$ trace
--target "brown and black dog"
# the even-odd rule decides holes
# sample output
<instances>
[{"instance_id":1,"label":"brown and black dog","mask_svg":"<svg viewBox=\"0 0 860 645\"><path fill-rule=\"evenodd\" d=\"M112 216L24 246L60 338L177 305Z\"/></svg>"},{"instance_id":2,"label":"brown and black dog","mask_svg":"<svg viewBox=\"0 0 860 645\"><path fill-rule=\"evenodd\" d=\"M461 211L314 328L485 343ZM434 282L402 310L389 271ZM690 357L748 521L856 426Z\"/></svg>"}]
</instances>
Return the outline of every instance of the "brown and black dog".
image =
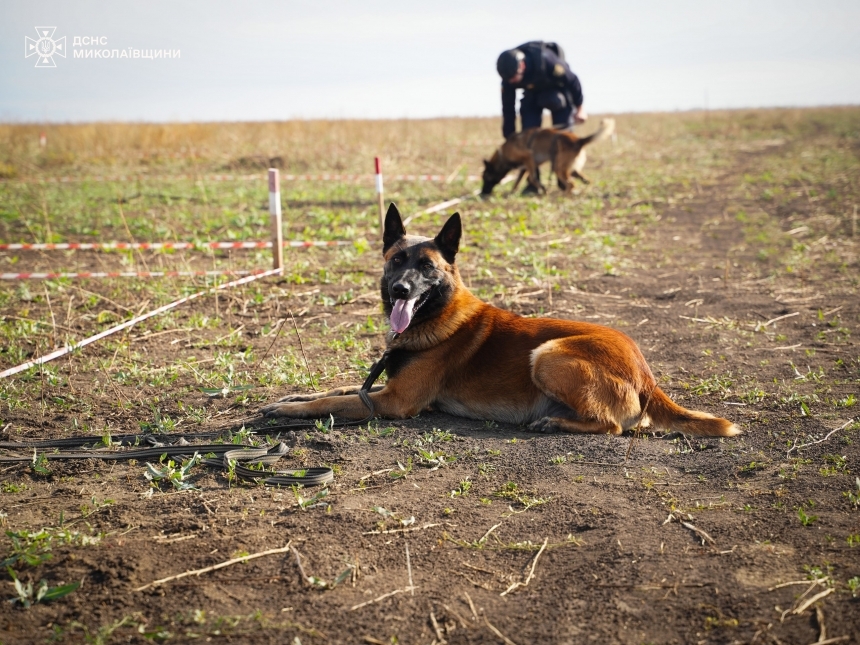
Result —
<instances>
[{"instance_id":1,"label":"brown and black dog","mask_svg":"<svg viewBox=\"0 0 860 645\"><path fill-rule=\"evenodd\" d=\"M704 436L731 436L741 432L731 421L679 407L659 388L638 346L626 335L613 329L590 323L544 318L526 318L481 302L463 285L455 261L462 232L459 214L454 213L434 239L407 235L398 209L392 204L387 212L383 243L385 263L381 286L382 301L393 331L388 336L387 383L368 394L378 416L406 419L431 407L457 416L524 424L533 430L620 434L624 430L653 424L657 428ZM288 396L261 410L266 415L304 418L339 417L362 420L369 413L356 388L343 388L320 394Z\"/></svg>"},{"instance_id":2,"label":"brown and black dog","mask_svg":"<svg viewBox=\"0 0 860 645\"><path fill-rule=\"evenodd\" d=\"M491 194L493 189L513 169L522 168L511 191L516 190L524 174L528 173L528 182L531 189L537 192L546 192L540 181L539 166L547 161L551 161L551 169L557 176L559 187L566 192L571 192L574 185L572 178L576 177L585 183L589 183L588 179L581 174L587 159L586 146L605 139L613 134L615 127L615 119L608 118L601 121L599 129L589 137L579 138L574 133L548 129L533 128L510 136L501 147L497 149L490 159L484 161L483 183L481 195L486 197Z\"/></svg>"}]
</instances>

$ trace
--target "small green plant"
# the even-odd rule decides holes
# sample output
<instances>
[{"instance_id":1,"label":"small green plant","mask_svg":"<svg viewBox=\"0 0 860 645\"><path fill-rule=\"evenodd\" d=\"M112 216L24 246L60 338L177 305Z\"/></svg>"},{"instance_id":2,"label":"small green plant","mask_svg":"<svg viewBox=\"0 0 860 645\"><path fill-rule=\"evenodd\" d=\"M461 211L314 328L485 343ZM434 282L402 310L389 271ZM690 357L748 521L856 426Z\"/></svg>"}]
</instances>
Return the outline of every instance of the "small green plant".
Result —
<instances>
[{"instance_id":1,"label":"small green plant","mask_svg":"<svg viewBox=\"0 0 860 645\"><path fill-rule=\"evenodd\" d=\"M824 562L822 566L814 565L803 565L803 570L807 573L806 578L809 580L815 580L824 582L830 586L833 582L832 577L833 565L828 562Z\"/></svg>"},{"instance_id":2,"label":"small green plant","mask_svg":"<svg viewBox=\"0 0 860 645\"><path fill-rule=\"evenodd\" d=\"M26 485L22 483L13 482L3 482L2 487L2 491L5 493L17 493L22 492L27 489Z\"/></svg>"},{"instance_id":3,"label":"small green plant","mask_svg":"<svg viewBox=\"0 0 860 645\"><path fill-rule=\"evenodd\" d=\"M827 464L819 469L819 473L823 476L830 476L842 474L848 474L847 461L846 457L837 455L828 455L824 455L824 460Z\"/></svg>"},{"instance_id":4,"label":"small green plant","mask_svg":"<svg viewBox=\"0 0 860 645\"><path fill-rule=\"evenodd\" d=\"M328 419L325 422L319 419L315 420L315 426L317 430L324 434L329 434L334 427L335 423L334 416L330 414Z\"/></svg>"},{"instance_id":5,"label":"small green plant","mask_svg":"<svg viewBox=\"0 0 860 645\"><path fill-rule=\"evenodd\" d=\"M517 499L520 493L519 487L516 483L512 481L507 481L500 489L493 493L495 496L510 499Z\"/></svg>"},{"instance_id":6,"label":"small green plant","mask_svg":"<svg viewBox=\"0 0 860 645\"><path fill-rule=\"evenodd\" d=\"M853 548L855 546L860 545L860 534L849 534L846 539L847 543L848 543L849 547Z\"/></svg>"},{"instance_id":7,"label":"small green plant","mask_svg":"<svg viewBox=\"0 0 860 645\"><path fill-rule=\"evenodd\" d=\"M489 463L483 462L478 464L478 471L479 475L489 478L489 475L496 470L496 466Z\"/></svg>"},{"instance_id":8,"label":"small green plant","mask_svg":"<svg viewBox=\"0 0 860 645\"><path fill-rule=\"evenodd\" d=\"M855 477L855 484L856 488L855 491L847 491L843 493L843 496L847 498L852 505L856 508L860 507L860 477Z\"/></svg>"},{"instance_id":9,"label":"small green plant","mask_svg":"<svg viewBox=\"0 0 860 645\"><path fill-rule=\"evenodd\" d=\"M856 396L852 393L837 402L837 406L846 408L853 407L857 401Z\"/></svg>"},{"instance_id":10,"label":"small green plant","mask_svg":"<svg viewBox=\"0 0 860 645\"><path fill-rule=\"evenodd\" d=\"M61 598L73 592L79 588L81 583L80 581L66 585L62 585L55 587L49 587L47 583L44 579L40 581L38 587L34 590L32 580L23 585L12 568L6 568L11 578L12 577L17 596L9 600L13 603L19 602L24 608L28 608L35 604L42 602L47 602Z\"/></svg>"},{"instance_id":11,"label":"small green plant","mask_svg":"<svg viewBox=\"0 0 860 645\"><path fill-rule=\"evenodd\" d=\"M31 467L34 473L34 474L45 477L50 476L51 472L48 466L48 459L44 453L40 455L34 451L34 455L31 463Z\"/></svg>"},{"instance_id":12,"label":"small green plant","mask_svg":"<svg viewBox=\"0 0 860 645\"><path fill-rule=\"evenodd\" d=\"M452 463L457 459L455 457L446 455L443 451L423 450L425 449L418 448L418 455L417 453L418 463L423 465L430 466L430 470L434 470Z\"/></svg>"},{"instance_id":13,"label":"small green plant","mask_svg":"<svg viewBox=\"0 0 860 645\"><path fill-rule=\"evenodd\" d=\"M52 558L51 550L55 544L72 544L80 546L88 546L98 544L101 540L103 534L89 535L65 528L44 528L38 531L16 531L6 530L6 536L11 540L11 553L0 563L0 567L8 567L20 563L30 566L37 566Z\"/></svg>"},{"instance_id":14,"label":"small green plant","mask_svg":"<svg viewBox=\"0 0 860 645\"><path fill-rule=\"evenodd\" d=\"M450 492L449 496L452 498L466 496L471 488L472 487L472 483L468 478L458 483L458 487Z\"/></svg>"},{"instance_id":15,"label":"small green plant","mask_svg":"<svg viewBox=\"0 0 860 645\"><path fill-rule=\"evenodd\" d=\"M806 513L802 507L797 507L797 514L800 521L803 526L811 526L818 518L817 516Z\"/></svg>"},{"instance_id":16,"label":"small green plant","mask_svg":"<svg viewBox=\"0 0 860 645\"><path fill-rule=\"evenodd\" d=\"M383 531L386 529L386 521L391 520L396 521L399 527L406 527L415 523L416 517L412 516L405 518L396 513L379 506L372 506L371 510L381 515L383 519L377 522L377 526L378 530Z\"/></svg>"},{"instance_id":17,"label":"small green plant","mask_svg":"<svg viewBox=\"0 0 860 645\"><path fill-rule=\"evenodd\" d=\"M533 507L545 504L551 500L551 497L540 497L532 496L521 490L515 482L509 481L500 489L493 493L494 496L517 502L524 507L519 510L515 510L511 507L509 507L510 512L518 514L526 511Z\"/></svg>"},{"instance_id":18,"label":"small green plant","mask_svg":"<svg viewBox=\"0 0 860 645\"><path fill-rule=\"evenodd\" d=\"M299 492L302 487L294 485L292 488L293 493L300 510L305 510L319 506L324 506L327 504L323 501L329 495L329 488L324 488L316 493L311 497L306 499Z\"/></svg>"},{"instance_id":19,"label":"small green plant","mask_svg":"<svg viewBox=\"0 0 860 645\"><path fill-rule=\"evenodd\" d=\"M411 456L409 457L405 466L399 461L397 463L398 468L390 472L389 475L392 478L397 479L405 477L410 474L413 468L413 464Z\"/></svg>"},{"instance_id":20,"label":"small green plant","mask_svg":"<svg viewBox=\"0 0 860 645\"><path fill-rule=\"evenodd\" d=\"M455 440L455 435L449 431L436 428L433 428L429 434L425 432L422 436L422 440L428 443L432 443L436 441L449 442Z\"/></svg>"},{"instance_id":21,"label":"small green plant","mask_svg":"<svg viewBox=\"0 0 860 645\"><path fill-rule=\"evenodd\" d=\"M175 490L181 491L194 489L196 487L191 483L186 481L190 476L191 469L201 460L199 453L195 452L192 458L185 461L179 468L173 460L168 460L164 463L165 456L163 455L160 463L162 468L158 468L150 463L146 464L147 470L143 475L152 482L166 481L171 483Z\"/></svg>"},{"instance_id":22,"label":"small green plant","mask_svg":"<svg viewBox=\"0 0 860 645\"><path fill-rule=\"evenodd\" d=\"M141 431L145 433L151 433L156 434L169 433L175 430L176 426L175 421L168 416L162 414L160 409L151 405L153 416L153 422L141 421L139 424Z\"/></svg>"},{"instance_id":23,"label":"small green plant","mask_svg":"<svg viewBox=\"0 0 860 645\"><path fill-rule=\"evenodd\" d=\"M567 459L568 458L564 455L557 455L553 457L552 457L550 461L552 463L558 465L566 463Z\"/></svg>"},{"instance_id":24,"label":"small green plant","mask_svg":"<svg viewBox=\"0 0 860 645\"><path fill-rule=\"evenodd\" d=\"M854 576L845 583L854 598L860 597L860 577Z\"/></svg>"},{"instance_id":25,"label":"small green plant","mask_svg":"<svg viewBox=\"0 0 860 645\"><path fill-rule=\"evenodd\" d=\"M691 392L698 396L702 396L710 394L718 394L723 397L728 395L733 382L731 373L724 375L715 375L700 381L690 388Z\"/></svg>"},{"instance_id":26,"label":"small green plant","mask_svg":"<svg viewBox=\"0 0 860 645\"><path fill-rule=\"evenodd\" d=\"M738 470L743 473L750 473L766 468L766 464L762 462L752 461L747 464L743 466Z\"/></svg>"}]
</instances>

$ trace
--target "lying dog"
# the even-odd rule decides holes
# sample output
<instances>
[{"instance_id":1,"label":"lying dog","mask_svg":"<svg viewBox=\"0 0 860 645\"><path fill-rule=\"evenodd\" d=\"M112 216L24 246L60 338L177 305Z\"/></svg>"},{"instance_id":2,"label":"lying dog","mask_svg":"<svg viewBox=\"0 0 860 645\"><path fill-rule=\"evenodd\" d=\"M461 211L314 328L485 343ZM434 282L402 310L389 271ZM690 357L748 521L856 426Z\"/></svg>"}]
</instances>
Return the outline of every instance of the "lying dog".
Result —
<instances>
[{"instance_id":1,"label":"lying dog","mask_svg":"<svg viewBox=\"0 0 860 645\"><path fill-rule=\"evenodd\" d=\"M462 232L459 214L454 213L434 239L407 235L398 209L392 204L387 213L383 240L384 268L380 294L393 331L388 335L387 383L368 394L378 416L403 419L431 408L464 417L529 425L533 431L619 434L624 430L653 423L657 428L704 436L733 436L741 431L730 421L677 406L659 387L635 342L621 332L595 324L546 318L526 318L491 306L472 295L462 283L455 261ZM343 388L319 394L289 396L261 410L267 416L320 418L332 415L352 419L366 418L368 409L355 388Z\"/></svg>"},{"instance_id":2,"label":"lying dog","mask_svg":"<svg viewBox=\"0 0 860 645\"><path fill-rule=\"evenodd\" d=\"M588 179L581 174L586 162L586 146L607 138L614 132L615 124L614 119L608 118L602 121L598 130L588 137L580 138L571 132L566 132L550 129L530 129L510 136L501 147L496 150L491 159L484 161L482 196L489 196L494 188L513 169L522 168L512 190L516 190L524 174L528 172L529 189L535 192L546 192L540 181L538 166L550 160L552 171L556 174L560 189L566 192L571 192L574 185L572 178L576 177L585 183L589 183Z\"/></svg>"}]
</instances>

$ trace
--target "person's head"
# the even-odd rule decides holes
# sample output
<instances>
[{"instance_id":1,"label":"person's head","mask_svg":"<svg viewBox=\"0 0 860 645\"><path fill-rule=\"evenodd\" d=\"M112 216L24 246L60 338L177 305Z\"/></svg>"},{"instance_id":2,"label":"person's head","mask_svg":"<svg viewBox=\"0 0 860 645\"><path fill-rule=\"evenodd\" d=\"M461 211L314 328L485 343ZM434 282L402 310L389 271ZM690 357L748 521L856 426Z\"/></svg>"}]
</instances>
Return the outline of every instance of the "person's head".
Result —
<instances>
[{"instance_id":1,"label":"person's head","mask_svg":"<svg viewBox=\"0 0 860 645\"><path fill-rule=\"evenodd\" d=\"M497 61L497 70L502 79L511 83L516 83L522 80L525 69L525 56L523 52L517 49L503 51Z\"/></svg>"}]
</instances>

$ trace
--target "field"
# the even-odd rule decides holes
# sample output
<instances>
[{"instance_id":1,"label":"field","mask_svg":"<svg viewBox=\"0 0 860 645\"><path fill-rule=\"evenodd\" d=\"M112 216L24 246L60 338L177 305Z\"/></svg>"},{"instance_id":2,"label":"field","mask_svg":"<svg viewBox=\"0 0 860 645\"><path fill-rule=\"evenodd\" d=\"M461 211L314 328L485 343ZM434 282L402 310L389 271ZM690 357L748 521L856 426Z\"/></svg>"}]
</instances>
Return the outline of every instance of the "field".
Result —
<instances>
[{"instance_id":1,"label":"field","mask_svg":"<svg viewBox=\"0 0 860 645\"><path fill-rule=\"evenodd\" d=\"M192 466L184 482L150 481L146 463L87 460L0 464L1 643L143 643L154 642L321 643L772 643L857 642L860 631L860 276L857 208L860 203L860 108L816 109L617 115L617 139L593 146L585 172L593 182L564 197L543 173L550 193L535 199L497 190L493 198L460 203L466 235L458 262L466 283L478 296L523 315L579 318L619 328L639 343L663 389L682 405L730 418L745 432L733 439L697 439L659 433L610 436L536 435L517 427L426 412L408 421L378 420L356 428L327 423L280 436L290 449L278 467L331 466L336 478L327 488L266 488L229 479L227 472ZM285 394L356 384L382 352L387 325L379 306L380 246L372 172L373 155L381 155L386 174L433 173L448 181L386 181L386 194L406 216L479 187L473 180L499 137L498 119L161 125L0 126L0 242L266 240L269 226L265 168L274 163L285 173L361 173L367 180L283 182L286 240L351 240L347 246L285 250L285 274L196 300L46 365L0 381L1 440L212 431L255 417L258 407ZM5 280L0 286L0 371L227 278ZM268 251L0 251L0 272L269 269ZM136 591L151 581L287 545L296 548ZM455 208L415 218L409 232L432 236Z\"/></svg>"}]
</instances>

